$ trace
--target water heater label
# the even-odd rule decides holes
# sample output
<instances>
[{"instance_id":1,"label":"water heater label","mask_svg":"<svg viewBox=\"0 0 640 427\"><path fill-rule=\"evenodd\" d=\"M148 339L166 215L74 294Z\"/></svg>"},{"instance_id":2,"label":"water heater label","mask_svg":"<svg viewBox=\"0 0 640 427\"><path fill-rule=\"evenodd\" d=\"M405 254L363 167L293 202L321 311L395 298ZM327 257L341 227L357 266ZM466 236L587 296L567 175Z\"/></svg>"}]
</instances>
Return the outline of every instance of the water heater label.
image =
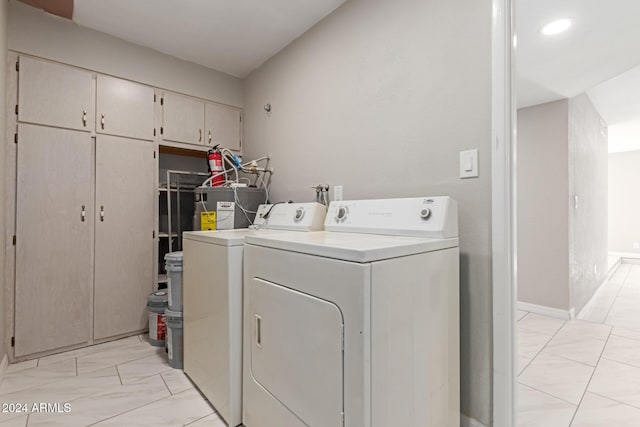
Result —
<instances>
[{"instance_id":1,"label":"water heater label","mask_svg":"<svg viewBox=\"0 0 640 427\"><path fill-rule=\"evenodd\" d=\"M217 228L216 212L201 212L201 230L204 231L216 230Z\"/></svg>"}]
</instances>

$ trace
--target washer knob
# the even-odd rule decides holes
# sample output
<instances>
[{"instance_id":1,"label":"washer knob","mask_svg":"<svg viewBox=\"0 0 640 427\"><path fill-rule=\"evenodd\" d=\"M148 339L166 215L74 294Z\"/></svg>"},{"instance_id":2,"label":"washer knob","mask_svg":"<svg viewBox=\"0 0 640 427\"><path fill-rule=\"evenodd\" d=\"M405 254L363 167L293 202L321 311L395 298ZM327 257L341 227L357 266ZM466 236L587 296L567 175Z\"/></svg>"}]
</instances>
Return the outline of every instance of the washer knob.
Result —
<instances>
[{"instance_id":1,"label":"washer knob","mask_svg":"<svg viewBox=\"0 0 640 427\"><path fill-rule=\"evenodd\" d=\"M300 222L303 218L305 214L305 212L304 208L300 207L301 208L297 208L295 213L294 220L296 222Z\"/></svg>"},{"instance_id":2,"label":"washer knob","mask_svg":"<svg viewBox=\"0 0 640 427\"><path fill-rule=\"evenodd\" d=\"M425 220L426 220L430 217L431 213L431 210L427 208L423 208L420 212L420 217Z\"/></svg>"},{"instance_id":3,"label":"washer knob","mask_svg":"<svg viewBox=\"0 0 640 427\"><path fill-rule=\"evenodd\" d=\"M346 206L340 206L337 211L335 218L336 222L342 222L346 219L348 212L348 210Z\"/></svg>"}]
</instances>

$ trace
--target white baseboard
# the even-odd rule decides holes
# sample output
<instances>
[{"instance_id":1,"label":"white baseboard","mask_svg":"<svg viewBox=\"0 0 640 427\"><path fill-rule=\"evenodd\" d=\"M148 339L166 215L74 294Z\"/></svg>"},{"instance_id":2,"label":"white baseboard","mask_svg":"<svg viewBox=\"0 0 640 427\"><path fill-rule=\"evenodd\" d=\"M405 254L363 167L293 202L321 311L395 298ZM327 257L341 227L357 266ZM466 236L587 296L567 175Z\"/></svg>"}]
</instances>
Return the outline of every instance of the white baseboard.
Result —
<instances>
[{"instance_id":1,"label":"white baseboard","mask_svg":"<svg viewBox=\"0 0 640 427\"><path fill-rule=\"evenodd\" d=\"M460 421L461 427L486 427L485 425L474 419L465 415L461 414Z\"/></svg>"},{"instance_id":2,"label":"white baseboard","mask_svg":"<svg viewBox=\"0 0 640 427\"><path fill-rule=\"evenodd\" d=\"M595 301L597 301L600 294L608 282L614 275L622 264L622 263L626 263L624 258L620 258L611 268L603 282L602 282L586 304L580 311L577 318L582 320L586 318L590 312L591 308Z\"/></svg>"},{"instance_id":3,"label":"white baseboard","mask_svg":"<svg viewBox=\"0 0 640 427\"><path fill-rule=\"evenodd\" d=\"M607 274L607 278L609 278L613 276L613 275L624 261L624 258L619 258L611 267L608 271Z\"/></svg>"},{"instance_id":4,"label":"white baseboard","mask_svg":"<svg viewBox=\"0 0 640 427\"><path fill-rule=\"evenodd\" d=\"M640 264L640 260L639 258L631 257L624 257L624 255L621 259L621 263L628 264Z\"/></svg>"},{"instance_id":5,"label":"white baseboard","mask_svg":"<svg viewBox=\"0 0 640 427\"><path fill-rule=\"evenodd\" d=\"M8 362L8 358L6 354L4 354L4 355L1 362L0 363L0 385L1 385L3 381L7 371L9 363Z\"/></svg>"},{"instance_id":6,"label":"white baseboard","mask_svg":"<svg viewBox=\"0 0 640 427\"><path fill-rule=\"evenodd\" d=\"M575 317L574 308L572 308L569 310L565 310L544 306L528 303L518 301L517 308L520 310L564 320L569 320Z\"/></svg>"}]
</instances>

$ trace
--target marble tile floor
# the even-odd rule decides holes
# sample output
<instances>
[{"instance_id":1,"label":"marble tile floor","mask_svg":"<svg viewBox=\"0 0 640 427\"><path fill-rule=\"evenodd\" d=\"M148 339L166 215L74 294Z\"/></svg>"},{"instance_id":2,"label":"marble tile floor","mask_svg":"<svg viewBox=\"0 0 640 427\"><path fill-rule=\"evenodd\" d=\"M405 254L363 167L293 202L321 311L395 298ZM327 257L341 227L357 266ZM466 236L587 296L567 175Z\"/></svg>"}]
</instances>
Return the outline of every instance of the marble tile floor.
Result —
<instances>
[{"instance_id":1,"label":"marble tile floor","mask_svg":"<svg viewBox=\"0 0 640 427\"><path fill-rule=\"evenodd\" d=\"M518 427L589 427L640 426L640 264L621 264L606 285L612 291L599 294L599 300L594 302L593 318L589 321L583 320L562 320L522 311L518 311Z\"/></svg>"},{"instance_id":2,"label":"marble tile floor","mask_svg":"<svg viewBox=\"0 0 640 427\"><path fill-rule=\"evenodd\" d=\"M594 316L590 321L580 320L565 321L522 311L518 312L518 374L519 390L518 427L585 427L640 426L640 265L622 264L606 285L610 291L601 293L600 300L594 302ZM0 388L0 404L27 404L28 413L0 412L0 427L54 426L111 426L224 427L224 423L181 370L173 370L168 364L165 352L149 345L143 335L129 338L10 365ZM70 411L65 413L32 412L33 403L69 404Z\"/></svg>"},{"instance_id":3,"label":"marble tile floor","mask_svg":"<svg viewBox=\"0 0 640 427\"><path fill-rule=\"evenodd\" d=\"M0 427L27 427L38 426L55 427L110 426L135 427L139 426L194 427L222 427L227 426L182 371L169 367L164 349L150 346L145 336L135 336L120 340L10 365L4 380L0 386L0 402L4 407L0 414ZM34 410L33 403L49 403L54 412ZM27 408L27 413L19 413L15 404L20 404L21 409Z\"/></svg>"}]
</instances>

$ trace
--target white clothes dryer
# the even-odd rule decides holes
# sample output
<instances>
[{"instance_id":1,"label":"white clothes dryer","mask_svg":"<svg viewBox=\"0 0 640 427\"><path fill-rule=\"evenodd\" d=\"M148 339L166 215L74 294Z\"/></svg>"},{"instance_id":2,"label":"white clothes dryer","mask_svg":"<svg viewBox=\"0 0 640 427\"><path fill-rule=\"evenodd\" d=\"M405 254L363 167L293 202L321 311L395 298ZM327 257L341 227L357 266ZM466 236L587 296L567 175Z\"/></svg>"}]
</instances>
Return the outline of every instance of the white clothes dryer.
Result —
<instances>
[{"instance_id":1,"label":"white clothes dryer","mask_svg":"<svg viewBox=\"0 0 640 427\"><path fill-rule=\"evenodd\" d=\"M243 422L246 427L389 427L400 426L423 427L459 427L459 252L456 202L448 197L331 202L325 222L325 231L282 235L254 235L246 237L244 272L244 353Z\"/></svg>"}]
</instances>

